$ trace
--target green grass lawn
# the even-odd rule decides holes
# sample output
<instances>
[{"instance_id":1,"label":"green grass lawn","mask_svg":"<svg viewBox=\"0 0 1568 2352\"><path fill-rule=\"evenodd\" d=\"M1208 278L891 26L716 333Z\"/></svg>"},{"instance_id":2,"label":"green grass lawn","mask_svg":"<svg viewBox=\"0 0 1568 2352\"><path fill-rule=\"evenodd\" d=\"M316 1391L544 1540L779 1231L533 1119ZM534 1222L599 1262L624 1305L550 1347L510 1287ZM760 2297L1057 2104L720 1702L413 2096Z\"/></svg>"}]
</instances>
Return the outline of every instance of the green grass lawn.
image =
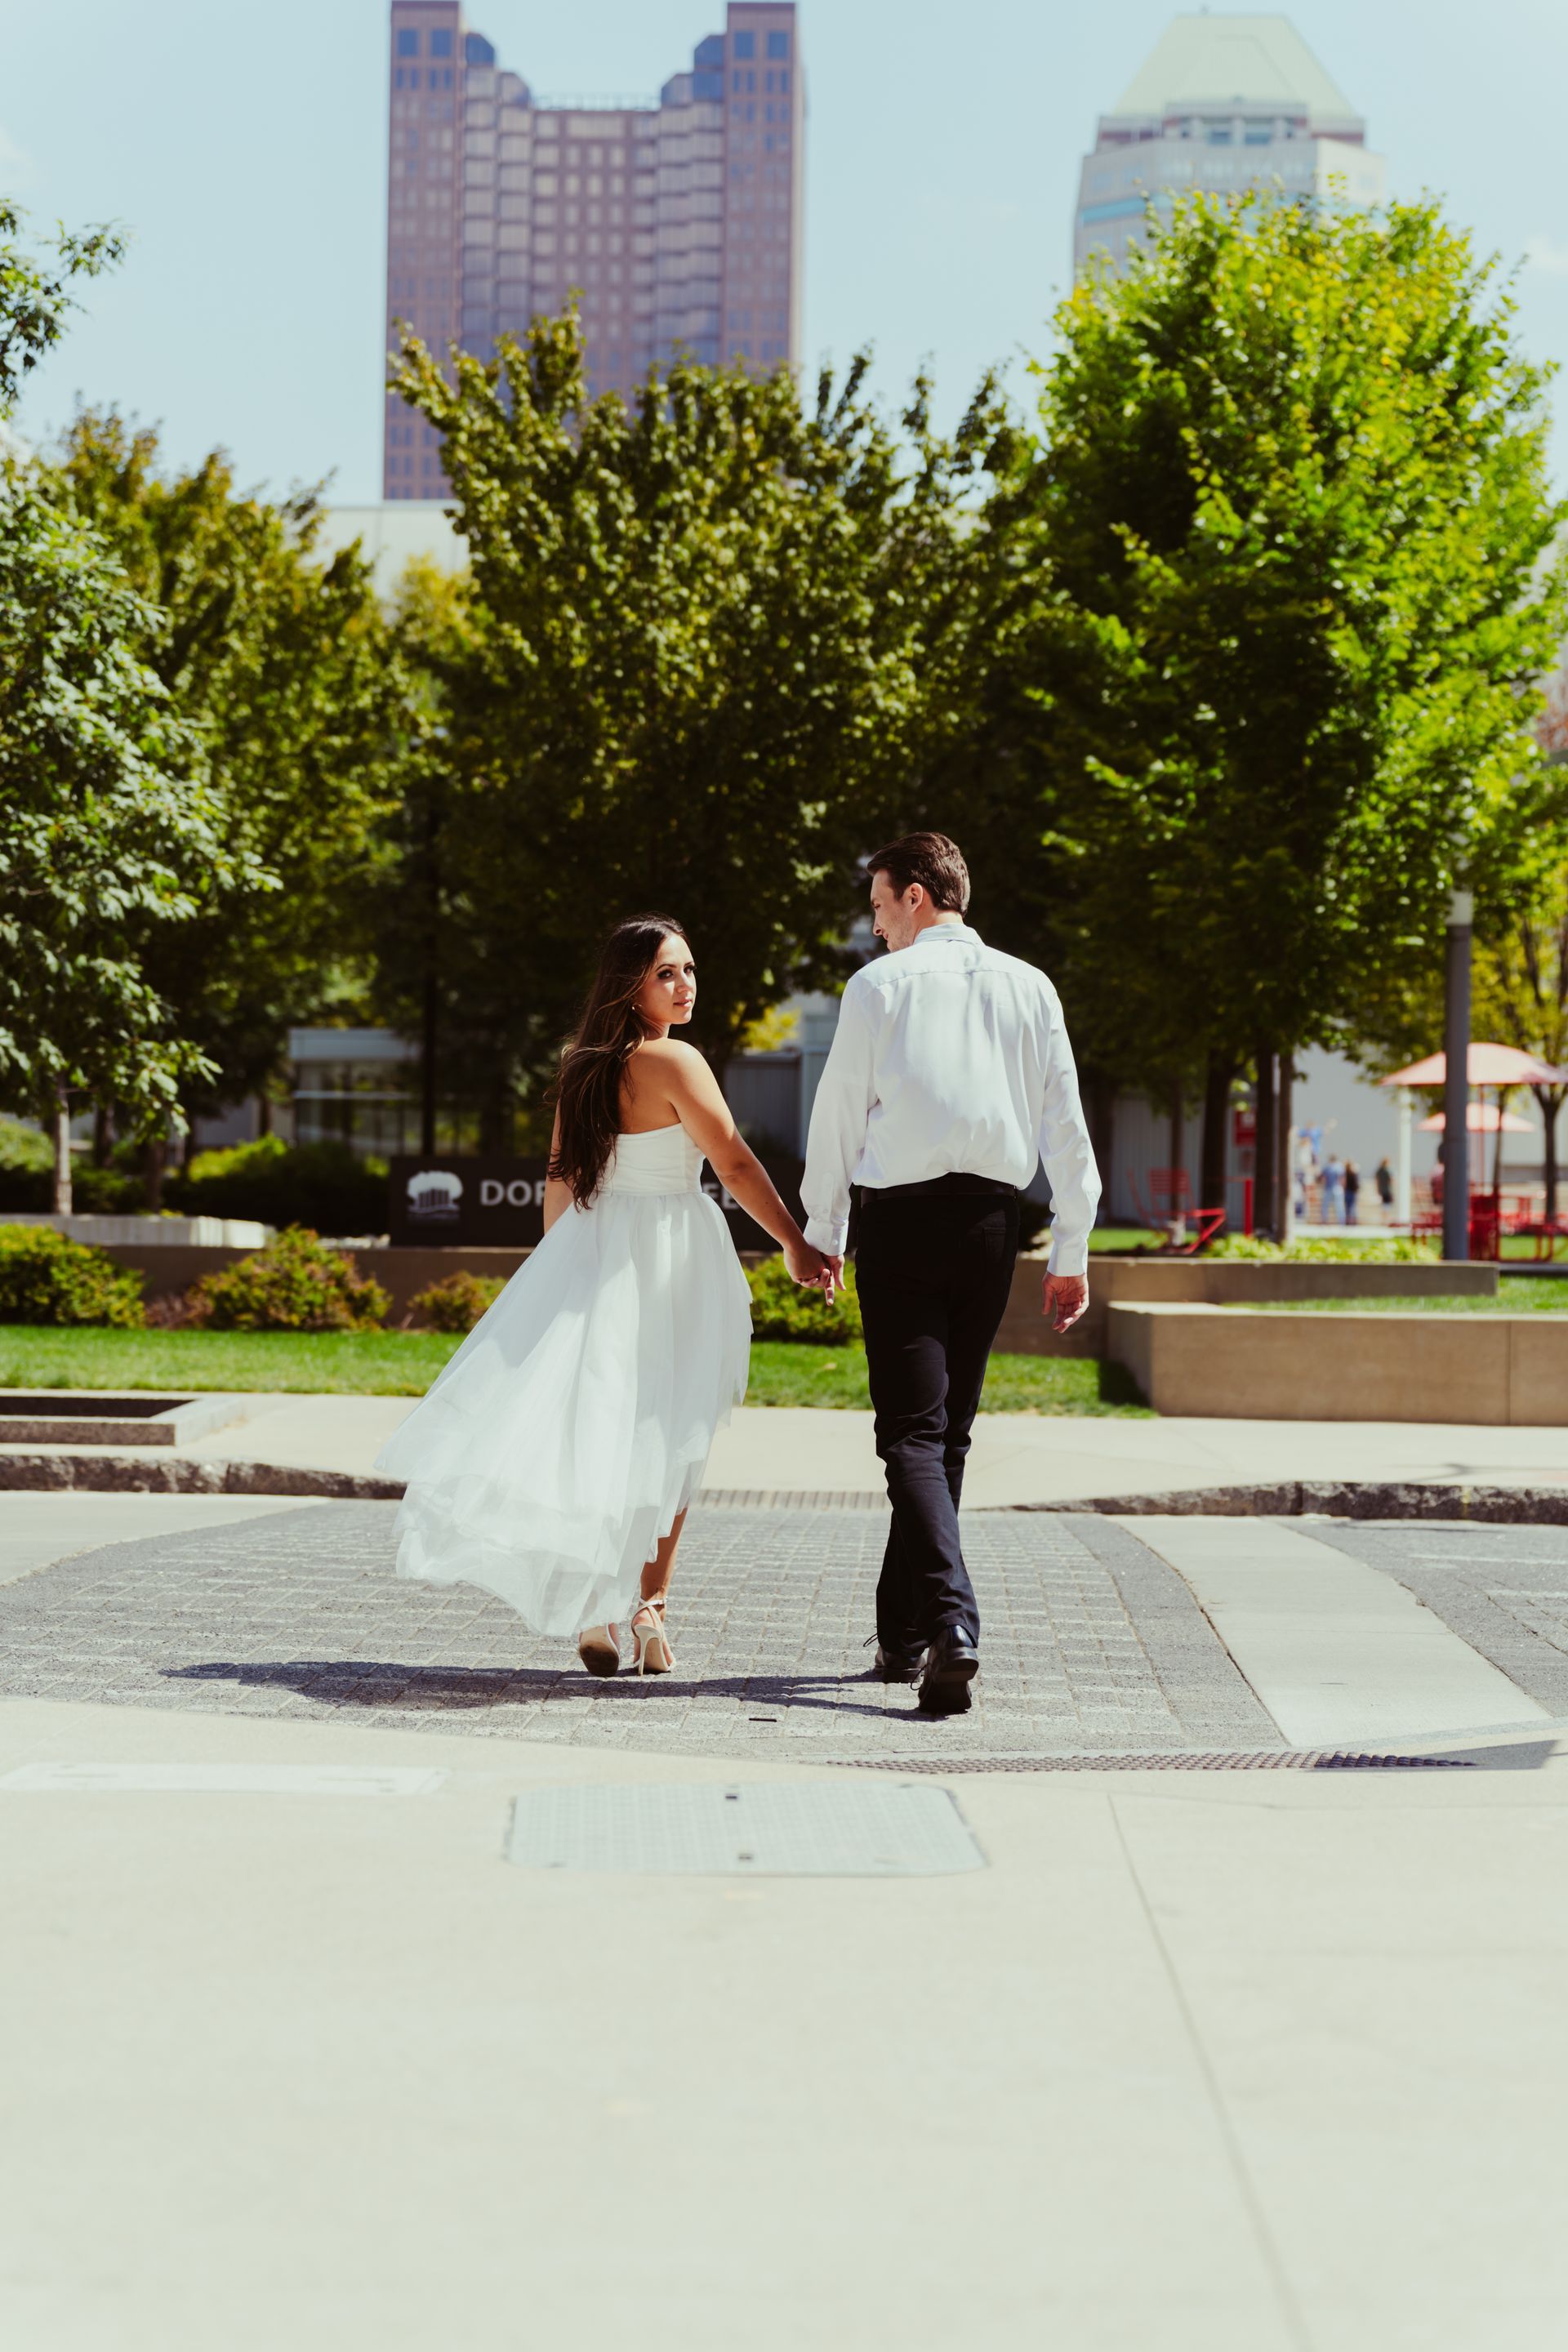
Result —
<instances>
[{"instance_id":1,"label":"green grass lawn","mask_svg":"<svg viewBox=\"0 0 1568 2352\"><path fill-rule=\"evenodd\" d=\"M1514 1276L1504 1275L1500 1279L1497 1296L1394 1296L1330 1297L1278 1302L1267 1307L1233 1308L1226 1311L1252 1312L1478 1314L1568 1313L1568 1278Z\"/></svg>"},{"instance_id":2,"label":"green grass lawn","mask_svg":"<svg viewBox=\"0 0 1568 2352\"><path fill-rule=\"evenodd\" d=\"M305 1334L2 1327L0 1330L0 1388L217 1391L396 1395L420 1395L459 1343L455 1338L424 1331ZM986 1410L1098 1415L1147 1412L1121 1368L1086 1359L999 1355L993 1359L983 1403ZM768 1406L868 1407L863 1350L763 1341L753 1346L749 1403Z\"/></svg>"}]
</instances>

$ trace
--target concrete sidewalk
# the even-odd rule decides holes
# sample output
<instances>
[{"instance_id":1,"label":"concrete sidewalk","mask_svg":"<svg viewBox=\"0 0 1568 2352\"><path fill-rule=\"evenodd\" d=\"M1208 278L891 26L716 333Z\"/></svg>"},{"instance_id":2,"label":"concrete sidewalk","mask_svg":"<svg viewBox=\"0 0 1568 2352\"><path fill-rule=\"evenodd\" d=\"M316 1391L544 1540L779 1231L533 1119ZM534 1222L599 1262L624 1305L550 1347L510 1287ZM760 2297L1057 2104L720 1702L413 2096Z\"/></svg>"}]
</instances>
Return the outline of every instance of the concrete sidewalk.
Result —
<instances>
[{"instance_id":1,"label":"concrete sidewalk","mask_svg":"<svg viewBox=\"0 0 1568 2352\"><path fill-rule=\"evenodd\" d=\"M15 1701L0 1706L0 1859L12 1896L0 1937L6 2014L28 2021L10 2047L0 2329L11 2352L422 2352L431 2343L503 2352L523 2343L658 2352L931 2351L1046 2342L1065 2352L1470 2352L1556 2337L1568 2285L1568 2154L1555 2119L1567 2095L1568 1765L1458 1774L966 1777L952 1786L989 1866L939 1879L710 1878L523 1870L502 1860L512 1804L551 1785L834 1781L810 1766L588 1751L321 1724ZM196 1780L242 1766L412 1772L426 1795L39 1790L6 1776L49 1760L153 1767Z\"/></svg>"},{"instance_id":2,"label":"concrete sidewalk","mask_svg":"<svg viewBox=\"0 0 1568 2352\"><path fill-rule=\"evenodd\" d=\"M1568 1430L1441 1424L983 1414L977 1420L964 1499L973 1508L1116 1497L1226 1485L1296 1480L1441 1481L1531 1486L1568 1486ZM877 1493L882 1485L869 1412L742 1407L716 1439L707 1472L707 1489L741 1494ZM247 1417L178 1448L140 1449L149 1461L254 1462L368 1475L378 1450L413 1408L413 1400L384 1397L283 1395L247 1398ZM68 1452L37 1446L0 1448L0 1454ZM115 1454L134 1462L140 1450L116 1446Z\"/></svg>"}]
</instances>

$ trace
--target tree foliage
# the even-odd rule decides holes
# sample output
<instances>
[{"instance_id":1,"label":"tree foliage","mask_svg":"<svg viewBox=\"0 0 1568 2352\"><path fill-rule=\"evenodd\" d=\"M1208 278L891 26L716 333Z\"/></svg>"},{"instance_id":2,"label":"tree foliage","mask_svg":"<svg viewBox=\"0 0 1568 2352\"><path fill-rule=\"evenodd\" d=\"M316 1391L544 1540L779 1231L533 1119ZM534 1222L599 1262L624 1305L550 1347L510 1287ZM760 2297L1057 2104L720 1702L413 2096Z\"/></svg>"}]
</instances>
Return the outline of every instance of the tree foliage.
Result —
<instances>
[{"instance_id":1,"label":"tree foliage","mask_svg":"<svg viewBox=\"0 0 1568 2352\"><path fill-rule=\"evenodd\" d=\"M163 1120L202 1064L199 1050L146 971L138 946L158 928L185 919L215 875L233 879L196 744L140 648L154 621L98 532L58 508L42 468L16 453L0 462L0 1097L13 1108L43 1113L57 1131L57 1205L70 1206L65 1123L72 1100L111 1092L141 1121ZM51 259L37 259L22 247L16 211L0 206L0 420L20 381L58 334L73 280L114 258L114 241L102 233L60 238Z\"/></svg>"},{"instance_id":2,"label":"tree foliage","mask_svg":"<svg viewBox=\"0 0 1568 2352\"><path fill-rule=\"evenodd\" d=\"M718 1055L781 994L837 975L853 864L956 709L966 639L962 495L991 457L1003 415L988 383L951 442L933 433L920 384L897 434L869 404L859 361L841 383L825 373L807 399L786 371L766 377L678 362L626 407L616 395L588 399L576 318L536 322L525 345L505 341L492 363L457 356L450 370L413 341L394 372L396 388L437 426L473 571L465 642L442 674L439 883L443 934L458 934L461 987L444 980L452 1022L477 1024L503 1085L545 1072L579 1003L598 935L620 914L664 906L692 927L700 970L697 1039Z\"/></svg>"},{"instance_id":3,"label":"tree foliage","mask_svg":"<svg viewBox=\"0 0 1568 2352\"><path fill-rule=\"evenodd\" d=\"M221 451L184 474L162 468L156 435L108 412L83 411L65 437L57 477L63 502L109 542L142 602L135 650L156 675L197 746L226 859L208 875L185 923L144 935L140 952L150 983L176 1006L213 1072L205 1087L187 1095L187 1108L204 1111L266 1087L281 1074L288 1023L308 1019L347 991L363 990L369 882L389 784L388 761L402 684L365 562L353 549L324 561L317 548L322 517L313 492L274 503L239 488Z\"/></svg>"},{"instance_id":4,"label":"tree foliage","mask_svg":"<svg viewBox=\"0 0 1568 2352\"><path fill-rule=\"evenodd\" d=\"M1529 729L1563 615L1563 578L1549 551L1563 516L1545 486L1543 373L1520 356L1508 297L1431 205L1394 206L1384 216L1297 208L1260 196L1190 199L1121 278L1085 277L1057 313L1057 350L1038 372L1039 423L987 518L1014 591L972 756L982 880L1024 953L1050 940L1089 1059L1132 1084L1247 1060L1262 1041L1278 1049L1355 1036L1387 971L1436 960L1449 887L1462 875L1493 903L1518 892L1562 839L1564 779L1545 770Z\"/></svg>"}]
</instances>

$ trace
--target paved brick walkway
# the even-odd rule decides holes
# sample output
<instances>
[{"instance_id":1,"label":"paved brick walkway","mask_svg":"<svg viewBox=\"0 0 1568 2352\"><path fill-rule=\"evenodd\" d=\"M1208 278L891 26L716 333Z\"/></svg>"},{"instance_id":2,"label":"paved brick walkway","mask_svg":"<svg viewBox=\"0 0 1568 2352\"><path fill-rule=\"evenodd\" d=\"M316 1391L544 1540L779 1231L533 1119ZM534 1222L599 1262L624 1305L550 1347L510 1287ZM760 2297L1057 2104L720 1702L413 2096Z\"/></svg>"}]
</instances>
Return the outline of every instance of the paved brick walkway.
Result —
<instances>
[{"instance_id":1,"label":"paved brick walkway","mask_svg":"<svg viewBox=\"0 0 1568 2352\"><path fill-rule=\"evenodd\" d=\"M964 1542L984 1618L984 1668L973 1711L937 1722L918 1716L912 1691L868 1679L873 1592L887 1525L883 1509L699 1507L689 1523L670 1618L680 1671L669 1679L594 1681L579 1669L572 1644L532 1637L503 1604L475 1589L418 1587L392 1576L392 1505L332 1503L230 1527L119 1545L61 1562L0 1592L0 1694L417 1727L644 1749L832 1757L999 1756L1193 1746L1277 1748L1284 1744L1178 1576L1130 1533L1090 1517L973 1513Z\"/></svg>"},{"instance_id":2,"label":"paved brick walkway","mask_svg":"<svg viewBox=\"0 0 1568 2352\"><path fill-rule=\"evenodd\" d=\"M1469 1522L1314 1523L1312 1536L1396 1578L1464 1640L1552 1714L1568 1718L1568 1528L1540 1526L1489 1526Z\"/></svg>"}]
</instances>

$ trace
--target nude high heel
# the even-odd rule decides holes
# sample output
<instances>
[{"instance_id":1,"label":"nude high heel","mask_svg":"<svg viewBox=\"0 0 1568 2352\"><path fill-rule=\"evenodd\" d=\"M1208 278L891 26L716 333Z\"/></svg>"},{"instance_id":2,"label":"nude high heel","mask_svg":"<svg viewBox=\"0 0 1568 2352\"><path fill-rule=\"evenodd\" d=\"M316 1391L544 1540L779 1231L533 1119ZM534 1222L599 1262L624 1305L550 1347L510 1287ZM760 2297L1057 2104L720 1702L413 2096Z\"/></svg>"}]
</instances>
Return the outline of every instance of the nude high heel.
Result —
<instances>
[{"instance_id":1,"label":"nude high heel","mask_svg":"<svg viewBox=\"0 0 1568 2352\"><path fill-rule=\"evenodd\" d=\"M662 1601L646 1601L640 1603L630 1621L630 1628L635 1646L638 1676L666 1674L674 1670L675 1661L665 1630Z\"/></svg>"},{"instance_id":2,"label":"nude high heel","mask_svg":"<svg viewBox=\"0 0 1568 2352\"><path fill-rule=\"evenodd\" d=\"M617 1629L612 1622L586 1628L580 1636L578 1645L579 1657L585 1669L592 1675L602 1677L613 1676L618 1672L621 1657Z\"/></svg>"}]
</instances>

